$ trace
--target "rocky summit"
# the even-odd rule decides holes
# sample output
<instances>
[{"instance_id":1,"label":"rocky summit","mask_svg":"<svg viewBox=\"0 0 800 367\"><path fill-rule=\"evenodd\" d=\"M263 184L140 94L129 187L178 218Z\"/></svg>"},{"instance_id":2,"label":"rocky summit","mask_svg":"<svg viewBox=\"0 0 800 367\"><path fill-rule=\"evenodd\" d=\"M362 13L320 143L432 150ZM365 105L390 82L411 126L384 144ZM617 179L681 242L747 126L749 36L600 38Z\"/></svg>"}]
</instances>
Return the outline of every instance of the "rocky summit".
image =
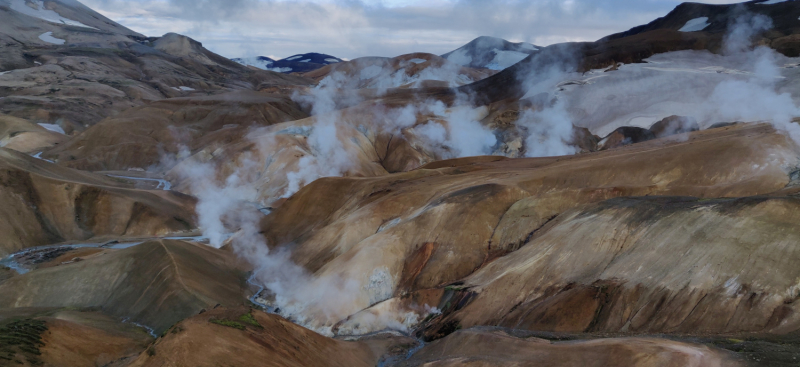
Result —
<instances>
[{"instance_id":1,"label":"rocky summit","mask_svg":"<svg viewBox=\"0 0 800 367\"><path fill-rule=\"evenodd\" d=\"M388 45L340 32L377 50L350 58L331 57L325 33L301 45L322 48L285 57L220 55L215 33L144 35L111 19L144 27L165 16L221 25L236 5L221 1L217 12L199 11L214 3L186 4L186 13L173 13L175 2L143 2L137 14L94 10L75 0L0 0L0 366L575 366L797 366L800 362L800 13L800 1L752 1L736 4L683 3L651 22L592 41L558 42L589 37L568 32L551 38L528 35L520 43L483 35L445 53L426 48L387 54ZM395 6L367 7L354 16L333 5L305 4L308 14L328 14L336 23L368 17ZM283 2L275 2L269 11L287 11ZM342 56L361 48L341 48Z\"/></svg>"}]
</instances>

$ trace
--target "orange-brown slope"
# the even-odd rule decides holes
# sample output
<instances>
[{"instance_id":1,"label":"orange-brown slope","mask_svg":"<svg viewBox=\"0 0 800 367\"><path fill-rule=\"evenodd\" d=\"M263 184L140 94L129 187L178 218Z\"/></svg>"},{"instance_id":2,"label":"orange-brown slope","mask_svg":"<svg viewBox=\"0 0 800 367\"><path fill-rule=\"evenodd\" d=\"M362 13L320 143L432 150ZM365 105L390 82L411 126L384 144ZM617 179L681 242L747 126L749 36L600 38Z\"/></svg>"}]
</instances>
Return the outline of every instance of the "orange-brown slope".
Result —
<instances>
[{"instance_id":1,"label":"orange-brown slope","mask_svg":"<svg viewBox=\"0 0 800 367\"><path fill-rule=\"evenodd\" d=\"M4 343L0 348L0 365L71 367L119 366L131 361L142 352L153 339L145 329L95 311L84 310L44 309L0 309L0 337L4 338ZM8 357L8 352L13 353L10 361L2 357Z\"/></svg>"},{"instance_id":2,"label":"orange-brown slope","mask_svg":"<svg viewBox=\"0 0 800 367\"><path fill-rule=\"evenodd\" d=\"M370 179L331 178L316 181L293 196L263 221L262 227L270 245L294 243L293 259L322 278L339 277L368 285L372 276L388 274L387 281L378 289L363 288L351 297L349 311L356 312L392 297L401 297L416 290L440 287L470 275L493 260L516 250L530 241L539 229L571 208L620 196L685 195L701 197L735 197L764 194L781 189L789 183L788 166L798 159L796 148L785 136L777 133L768 125L755 124L703 131L681 136L687 141L659 139L618 149L569 157L505 160L437 169L425 169Z\"/></svg>"},{"instance_id":3,"label":"orange-brown slope","mask_svg":"<svg viewBox=\"0 0 800 367\"><path fill-rule=\"evenodd\" d=\"M194 209L195 199L172 191L157 191L137 190L106 177L62 167L9 149L0 148L0 219L0 228L4 236L0 249L0 253L6 254L28 247L50 244L67 240L85 240L95 236L150 236L187 231L195 228Z\"/></svg>"},{"instance_id":4,"label":"orange-brown slope","mask_svg":"<svg viewBox=\"0 0 800 367\"><path fill-rule=\"evenodd\" d=\"M106 365L120 360L131 359L143 351L152 340L151 336L142 328L129 323L125 324L118 320L96 312L81 312L65 310L39 318L46 322L47 330L42 335L41 359L46 365L55 366L82 366L91 367L99 365Z\"/></svg>"},{"instance_id":5,"label":"orange-brown slope","mask_svg":"<svg viewBox=\"0 0 800 367\"><path fill-rule=\"evenodd\" d=\"M703 346L652 338L616 338L574 341L553 342L533 337L527 338L515 337L501 330L483 329L470 329L456 332L449 336L428 345L398 366L425 366L434 367L457 366L507 367L518 366L587 367L593 366L600 367L608 366L627 367L670 367L699 366L716 367L745 365L728 353Z\"/></svg>"},{"instance_id":6,"label":"orange-brown slope","mask_svg":"<svg viewBox=\"0 0 800 367\"><path fill-rule=\"evenodd\" d=\"M343 78L343 86L356 89L361 88L373 88L446 87L466 84L483 79L494 74L492 70L470 68L451 63L446 59L436 55L425 53L411 53L391 58L369 57L355 59L350 61L332 64L316 70L301 75L319 82L326 77L337 74L337 79ZM454 81L455 85L449 83Z\"/></svg>"},{"instance_id":7,"label":"orange-brown slope","mask_svg":"<svg viewBox=\"0 0 800 367\"><path fill-rule=\"evenodd\" d=\"M334 366L351 367L376 365L378 357L367 345L357 342L340 341L322 336L277 316L244 308L220 309L212 310L180 322L173 327L134 362L129 366L133 367L178 366L272 366L276 367L309 366Z\"/></svg>"},{"instance_id":8,"label":"orange-brown slope","mask_svg":"<svg viewBox=\"0 0 800 367\"><path fill-rule=\"evenodd\" d=\"M794 225L800 201L791 197L755 197L732 199L698 200L693 198L646 197L642 198L618 198L561 214L546 227L537 232L518 250L496 260L468 277L459 288L471 298L442 320L440 324L479 325L496 325L533 330L565 332L608 332L702 334L769 333L785 334L800 329L796 302L798 273L792 265L800 255L794 245L800 236ZM531 203L527 210L520 210L518 214L535 214L535 204Z\"/></svg>"},{"instance_id":9,"label":"orange-brown slope","mask_svg":"<svg viewBox=\"0 0 800 367\"><path fill-rule=\"evenodd\" d=\"M159 333L178 321L219 304L226 306L238 306L247 302L246 274L241 263L233 254L204 245L172 240L148 241L127 249L113 251L81 261L48 268L38 269L11 278L0 284L0 308L48 307L53 308L80 308L93 307L101 309L104 313L146 325Z\"/></svg>"},{"instance_id":10,"label":"orange-brown slope","mask_svg":"<svg viewBox=\"0 0 800 367\"><path fill-rule=\"evenodd\" d=\"M68 142L46 152L43 156L65 166L87 170L125 170L131 168L146 168L161 163L163 157L179 153L182 147L194 151L210 145L222 145L231 141L244 139L250 128L299 119L309 116L286 96L248 91L243 91L217 95L168 99L132 109L104 120Z\"/></svg>"},{"instance_id":11,"label":"orange-brown slope","mask_svg":"<svg viewBox=\"0 0 800 367\"><path fill-rule=\"evenodd\" d=\"M57 132L49 131L42 127L26 120L0 114L0 147L16 150L25 153L33 153L40 152L57 144L62 143L68 139L68 137Z\"/></svg>"}]
</instances>

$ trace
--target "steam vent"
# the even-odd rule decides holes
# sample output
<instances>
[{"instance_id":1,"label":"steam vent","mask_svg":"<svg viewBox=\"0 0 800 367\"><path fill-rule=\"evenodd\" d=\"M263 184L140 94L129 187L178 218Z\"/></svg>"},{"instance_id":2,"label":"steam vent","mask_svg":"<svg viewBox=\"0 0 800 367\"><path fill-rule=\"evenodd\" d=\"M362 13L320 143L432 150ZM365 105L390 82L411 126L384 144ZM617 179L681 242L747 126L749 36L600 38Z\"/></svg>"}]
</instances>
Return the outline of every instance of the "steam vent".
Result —
<instances>
[{"instance_id":1,"label":"steam vent","mask_svg":"<svg viewBox=\"0 0 800 367\"><path fill-rule=\"evenodd\" d=\"M359 0L0 0L0 366L61 367L783 367L800 367L800 0L719 1L629 0Z\"/></svg>"}]
</instances>

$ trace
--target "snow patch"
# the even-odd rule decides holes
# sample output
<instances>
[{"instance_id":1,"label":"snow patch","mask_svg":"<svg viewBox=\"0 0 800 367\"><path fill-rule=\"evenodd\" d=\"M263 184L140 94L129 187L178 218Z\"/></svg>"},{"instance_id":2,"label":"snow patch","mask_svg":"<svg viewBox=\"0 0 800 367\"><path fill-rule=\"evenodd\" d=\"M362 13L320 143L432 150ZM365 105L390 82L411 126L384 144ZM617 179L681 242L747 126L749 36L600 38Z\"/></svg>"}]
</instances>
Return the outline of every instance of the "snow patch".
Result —
<instances>
[{"instance_id":1,"label":"snow patch","mask_svg":"<svg viewBox=\"0 0 800 367\"><path fill-rule=\"evenodd\" d=\"M232 60L242 65L251 66L264 70L268 70L273 63L273 61L266 60L260 59L257 57L250 57L248 58L239 58Z\"/></svg>"},{"instance_id":2,"label":"snow patch","mask_svg":"<svg viewBox=\"0 0 800 367\"><path fill-rule=\"evenodd\" d=\"M424 59L419 58L415 58L408 61L415 64L419 64L429 61Z\"/></svg>"},{"instance_id":3,"label":"snow patch","mask_svg":"<svg viewBox=\"0 0 800 367\"><path fill-rule=\"evenodd\" d=\"M45 42L52 43L50 44L62 45L66 42L65 40L56 38L52 36L52 32L46 32L38 36L40 37L38 38Z\"/></svg>"},{"instance_id":4,"label":"snow patch","mask_svg":"<svg viewBox=\"0 0 800 367\"><path fill-rule=\"evenodd\" d=\"M457 84L462 85L470 84L474 82L468 75L462 74L458 74L457 78L456 76Z\"/></svg>"},{"instance_id":5,"label":"snow patch","mask_svg":"<svg viewBox=\"0 0 800 367\"><path fill-rule=\"evenodd\" d=\"M522 43L520 46L520 48L533 51L537 51L539 49L536 47L532 44L526 43Z\"/></svg>"},{"instance_id":6,"label":"snow patch","mask_svg":"<svg viewBox=\"0 0 800 367\"><path fill-rule=\"evenodd\" d=\"M447 56L447 60L456 64L463 66L468 66L472 61L472 57L467 54L467 50L462 48L457 50L453 52Z\"/></svg>"},{"instance_id":7,"label":"snow patch","mask_svg":"<svg viewBox=\"0 0 800 367\"><path fill-rule=\"evenodd\" d=\"M701 31L710 25L708 22L709 17L700 17L698 18L692 19L686 22L686 24L678 31L683 32L690 32Z\"/></svg>"},{"instance_id":8,"label":"snow patch","mask_svg":"<svg viewBox=\"0 0 800 367\"><path fill-rule=\"evenodd\" d=\"M266 70L280 73L291 72L293 69L290 67L276 67L274 68L266 68Z\"/></svg>"},{"instance_id":9,"label":"snow patch","mask_svg":"<svg viewBox=\"0 0 800 367\"><path fill-rule=\"evenodd\" d=\"M293 56L284 60L288 61L291 61L302 58L302 55L296 55L298 56Z\"/></svg>"},{"instance_id":10,"label":"snow patch","mask_svg":"<svg viewBox=\"0 0 800 367\"><path fill-rule=\"evenodd\" d=\"M373 78L381 74L383 70L380 66L375 65L371 65L361 70L359 76L361 80L365 80Z\"/></svg>"},{"instance_id":11,"label":"snow patch","mask_svg":"<svg viewBox=\"0 0 800 367\"><path fill-rule=\"evenodd\" d=\"M50 131L51 131L62 134L62 135L66 135L66 134L62 127L56 124L39 123L40 126Z\"/></svg>"},{"instance_id":12,"label":"snow patch","mask_svg":"<svg viewBox=\"0 0 800 367\"><path fill-rule=\"evenodd\" d=\"M485 67L492 70L502 70L507 68L521 61L530 55L522 52L514 51L506 51L495 48L493 51L495 55L494 59Z\"/></svg>"},{"instance_id":13,"label":"snow patch","mask_svg":"<svg viewBox=\"0 0 800 367\"><path fill-rule=\"evenodd\" d=\"M183 92L190 91L195 91L195 89L190 87L182 86L178 87L172 87L172 89L180 91L185 91Z\"/></svg>"},{"instance_id":14,"label":"snow patch","mask_svg":"<svg viewBox=\"0 0 800 367\"><path fill-rule=\"evenodd\" d=\"M757 4L761 5L768 5L781 3L786 1L788 0L770 0L760 3Z\"/></svg>"},{"instance_id":15,"label":"snow patch","mask_svg":"<svg viewBox=\"0 0 800 367\"><path fill-rule=\"evenodd\" d=\"M323 61L330 63L338 63L339 61L339 60L331 58L327 58Z\"/></svg>"},{"instance_id":16,"label":"snow patch","mask_svg":"<svg viewBox=\"0 0 800 367\"><path fill-rule=\"evenodd\" d=\"M304 60L298 61L302 63L307 63L311 61L311 59L306 59Z\"/></svg>"},{"instance_id":17,"label":"snow patch","mask_svg":"<svg viewBox=\"0 0 800 367\"><path fill-rule=\"evenodd\" d=\"M26 0L10 0L10 8L13 10L26 15L54 23L59 24L82 27L94 29L98 29L73 20L63 17L55 11L46 9L42 0L27 0L31 5L26 4Z\"/></svg>"}]
</instances>

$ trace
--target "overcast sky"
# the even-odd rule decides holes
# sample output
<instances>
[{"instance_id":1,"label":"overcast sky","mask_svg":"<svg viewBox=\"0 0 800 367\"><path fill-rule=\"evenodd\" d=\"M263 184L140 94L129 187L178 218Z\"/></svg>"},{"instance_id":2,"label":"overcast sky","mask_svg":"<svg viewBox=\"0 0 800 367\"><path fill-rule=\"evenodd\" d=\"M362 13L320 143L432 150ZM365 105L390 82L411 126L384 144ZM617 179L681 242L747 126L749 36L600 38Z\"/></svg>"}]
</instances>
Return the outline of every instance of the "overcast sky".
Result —
<instances>
[{"instance_id":1,"label":"overcast sky","mask_svg":"<svg viewBox=\"0 0 800 367\"><path fill-rule=\"evenodd\" d=\"M183 34L203 43L205 47L226 57L267 56L278 59L300 53L319 52L349 59L364 56L395 56L412 52L446 53L481 35L500 37L515 42L524 41L543 46L564 41L590 41L646 23L666 14L682 1L675 0L363 0L80 0L86 5L135 31L150 36L159 36L170 31ZM736 1L708 0L704 3L731 3Z\"/></svg>"}]
</instances>

